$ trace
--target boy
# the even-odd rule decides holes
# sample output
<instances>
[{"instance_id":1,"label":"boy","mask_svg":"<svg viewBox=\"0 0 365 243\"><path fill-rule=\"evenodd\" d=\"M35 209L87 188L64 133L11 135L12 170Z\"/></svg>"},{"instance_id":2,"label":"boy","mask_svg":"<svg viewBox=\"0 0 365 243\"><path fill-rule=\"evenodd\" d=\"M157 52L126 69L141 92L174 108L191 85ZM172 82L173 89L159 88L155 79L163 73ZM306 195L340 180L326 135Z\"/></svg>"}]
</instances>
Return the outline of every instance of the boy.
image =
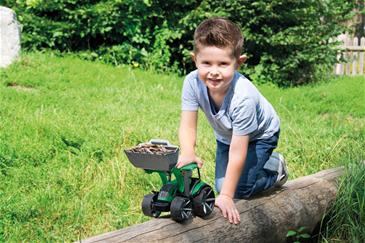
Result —
<instances>
[{"instance_id":1,"label":"boy","mask_svg":"<svg viewBox=\"0 0 365 243\"><path fill-rule=\"evenodd\" d=\"M181 153L178 160L177 167L181 167L192 162L196 162L200 168L203 163L195 153L195 147L197 128L197 111L200 106L214 130L217 142L215 176L215 186L220 195L216 199L216 206L220 208L224 217L231 223L239 224L240 216L232 198L246 198L274 186L281 186L287 180L287 171L282 156L276 154L277 158L269 159L273 150L277 145L280 129L280 121L275 111L271 105L248 79L236 71L241 64L247 59L242 53L243 39L239 28L229 20L222 18L212 18L204 21L198 26L194 34L194 49L192 57L197 69L189 74L185 79L182 92L182 109L179 133L179 138Z\"/></svg>"}]
</instances>

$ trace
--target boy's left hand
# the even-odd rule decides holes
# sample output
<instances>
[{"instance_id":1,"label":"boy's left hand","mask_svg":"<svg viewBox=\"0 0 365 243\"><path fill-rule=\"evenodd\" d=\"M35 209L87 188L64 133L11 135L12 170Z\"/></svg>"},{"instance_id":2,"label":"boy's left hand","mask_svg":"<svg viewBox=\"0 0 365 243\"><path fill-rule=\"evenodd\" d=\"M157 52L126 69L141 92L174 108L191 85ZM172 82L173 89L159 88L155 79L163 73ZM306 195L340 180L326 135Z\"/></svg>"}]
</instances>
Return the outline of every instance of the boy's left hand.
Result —
<instances>
[{"instance_id":1,"label":"boy's left hand","mask_svg":"<svg viewBox=\"0 0 365 243\"><path fill-rule=\"evenodd\" d=\"M240 221L240 215L234 203L233 199L228 196L220 194L216 199L215 202L215 206L219 207L224 217L229 220L230 223L238 224Z\"/></svg>"}]
</instances>

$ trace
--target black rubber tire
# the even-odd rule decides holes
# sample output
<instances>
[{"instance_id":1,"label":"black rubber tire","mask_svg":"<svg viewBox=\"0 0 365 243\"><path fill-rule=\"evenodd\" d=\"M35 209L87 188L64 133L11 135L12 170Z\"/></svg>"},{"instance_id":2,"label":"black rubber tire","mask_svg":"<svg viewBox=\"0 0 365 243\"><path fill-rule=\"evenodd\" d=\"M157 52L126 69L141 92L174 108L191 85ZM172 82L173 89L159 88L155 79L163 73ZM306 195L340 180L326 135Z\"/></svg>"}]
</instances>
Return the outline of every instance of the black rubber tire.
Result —
<instances>
[{"instance_id":1,"label":"black rubber tire","mask_svg":"<svg viewBox=\"0 0 365 243\"><path fill-rule=\"evenodd\" d=\"M191 199L183 197L178 196L174 198L171 203L170 210L172 219L176 221L177 222L183 222L188 220L192 218L193 217L192 210L192 203Z\"/></svg>"},{"instance_id":2,"label":"black rubber tire","mask_svg":"<svg viewBox=\"0 0 365 243\"><path fill-rule=\"evenodd\" d=\"M213 190L210 186L206 185L208 186L203 187L199 193L199 194L194 197L193 200L193 211L195 215L203 218L206 217L212 213L214 209L215 199L215 195Z\"/></svg>"},{"instance_id":3,"label":"black rubber tire","mask_svg":"<svg viewBox=\"0 0 365 243\"><path fill-rule=\"evenodd\" d=\"M144 196L142 203L142 210L144 214L144 215L157 218L160 216L161 212L159 211L153 210L152 207L153 202L156 200L158 194L151 193Z\"/></svg>"}]
</instances>

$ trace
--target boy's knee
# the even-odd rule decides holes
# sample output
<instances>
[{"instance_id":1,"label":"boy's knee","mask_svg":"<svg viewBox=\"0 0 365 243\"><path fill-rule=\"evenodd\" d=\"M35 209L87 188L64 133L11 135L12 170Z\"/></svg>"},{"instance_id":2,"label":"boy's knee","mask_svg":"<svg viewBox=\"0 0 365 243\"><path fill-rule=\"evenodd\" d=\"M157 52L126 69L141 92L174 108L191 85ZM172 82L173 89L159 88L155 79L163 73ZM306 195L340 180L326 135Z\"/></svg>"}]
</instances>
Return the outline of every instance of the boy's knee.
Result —
<instances>
[{"instance_id":1,"label":"boy's knee","mask_svg":"<svg viewBox=\"0 0 365 243\"><path fill-rule=\"evenodd\" d=\"M252 183L248 183L243 185L238 185L235 195L236 198L248 198L262 192L267 189L271 187L275 181L274 178L276 178L276 175L269 173L266 172L268 171L262 170L257 174L256 180Z\"/></svg>"},{"instance_id":2,"label":"boy's knee","mask_svg":"<svg viewBox=\"0 0 365 243\"><path fill-rule=\"evenodd\" d=\"M243 199L248 198L253 195L255 194L255 187L253 186L246 186L244 187L238 188L235 193L234 197L237 199Z\"/></svg>"},{"instance_id":3,"label":"boy's knee","mask_svg":"<svg viewBox=\"0 0 365 243\"><path fill-rule=\"evenodd\" d=\"M218 193L222 192L221 191L224 179L224 177L220 177L222 178L216 178L215 181L215 188Z\"/></svg>"},{"instance_id":4,"label":"boy's knee","mask_svg":"<svg viewBox=\"0 0 365 243\"><path fill-rule=\"evenodd\" d=\"M241 186L239 185L235 193L235 198L247 198L252 195L255 189L255 185L247 185ZM220 193L222 188L223 184L225 178L223 177L219 178L216 178L215 181L215 188L218 193Z\"/></svg>"}]
</instances>

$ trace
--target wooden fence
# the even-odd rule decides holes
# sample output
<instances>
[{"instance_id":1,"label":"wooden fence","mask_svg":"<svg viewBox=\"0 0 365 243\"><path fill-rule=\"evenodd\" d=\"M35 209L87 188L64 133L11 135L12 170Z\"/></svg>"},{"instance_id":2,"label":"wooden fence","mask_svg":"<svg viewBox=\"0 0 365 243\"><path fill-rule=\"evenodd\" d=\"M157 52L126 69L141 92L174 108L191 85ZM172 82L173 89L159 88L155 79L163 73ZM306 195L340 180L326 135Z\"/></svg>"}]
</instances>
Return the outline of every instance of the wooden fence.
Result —
<instances>
[{"instance_id":1,"label":"wooden fence","mask_svg":"<svg viewBox=\"0 0 365 243\"><path fill-rule=\"evenodd\" d=\"M334 70L335 75L364 75L364 66L365 44L365 37L363 37L359 40L357 37L353 38L346 35L341 35L337 38L340 42L341 40L343 44L342 49L342 53L337 57L340 58L342 54L346 61L345 63L339 63L335 65Z\"/></svg>"}]
</instances>

